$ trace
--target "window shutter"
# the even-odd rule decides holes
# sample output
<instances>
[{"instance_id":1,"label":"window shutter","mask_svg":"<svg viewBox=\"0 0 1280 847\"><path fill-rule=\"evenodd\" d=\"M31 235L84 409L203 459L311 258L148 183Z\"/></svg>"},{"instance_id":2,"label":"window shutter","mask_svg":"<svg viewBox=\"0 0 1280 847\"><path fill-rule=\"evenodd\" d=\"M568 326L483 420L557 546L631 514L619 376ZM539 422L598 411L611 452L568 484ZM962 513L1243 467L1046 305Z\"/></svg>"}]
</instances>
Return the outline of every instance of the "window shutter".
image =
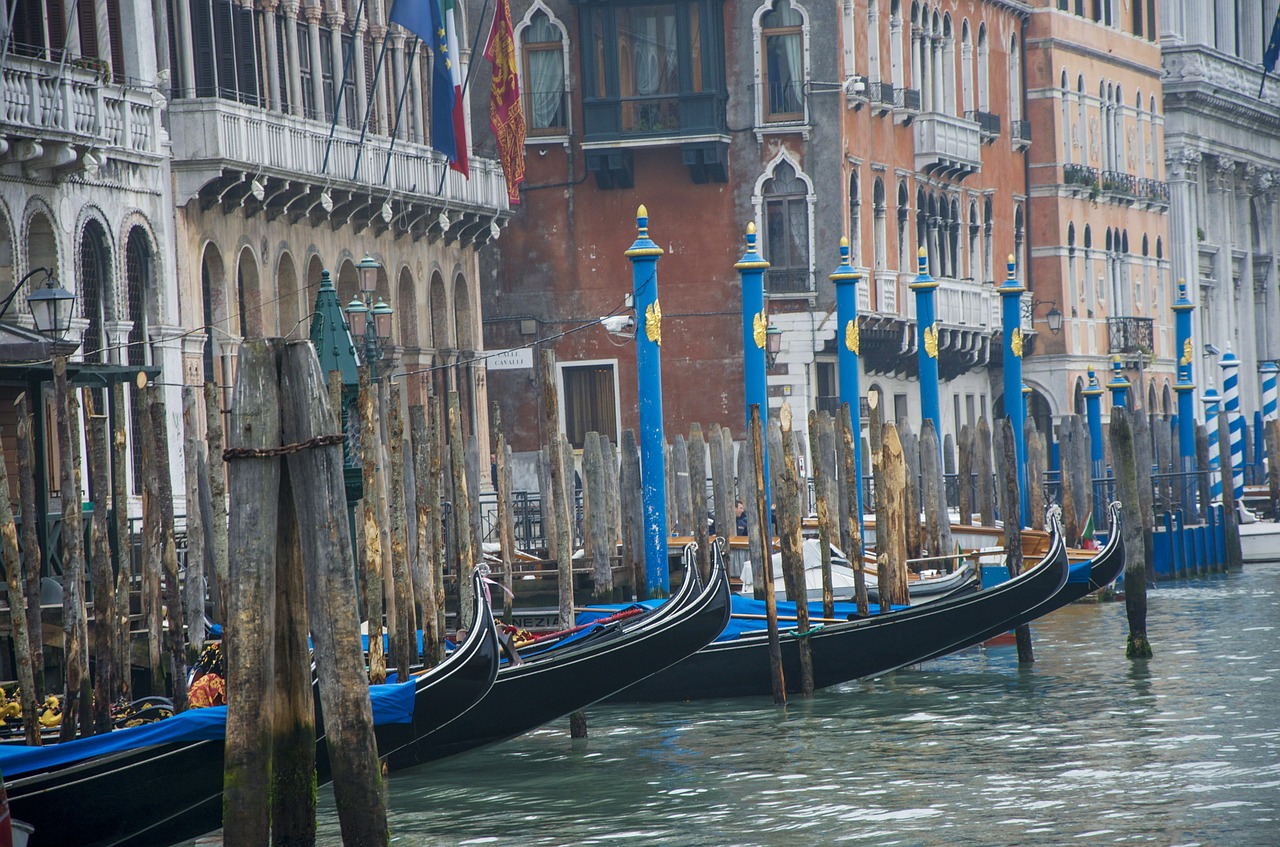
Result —
<instances>
[{"instance_id":1,"label":"window shutter","mask_svg":"<svg viewBox=\"0 0 1280 847\"><path fill-rule=\"evenodd\" d=\"M233 6L229 0L213 0L212 12L213 32L212 46L216 65L216 74L214 78L217 96L234 99L237 88L236 80L235 43L233 21Z\"/></svg>"},{"instance_id":2,"label":"window shutter","mask_svg":"<svg viewBox=\"0 0 1280 847\"><path fill-rule=\"evenodd\" d=\"M96 24L95 3L86 1L87 2L79 2L76 6L80 43L80 55L84 57L99 58L99 53L96 35Z\"/></svg>"},{"instance_id":3,"label":"window shutter","mask_svg":"<svg viewBox=\"0 0 1280 847\"><path fill-rule=\"evenodd\" d=\"M119 0L106 0L109 34L111 40L110 49L111 64L113 76L121 78L125 75L124 49L121 17ZM156 33L158 37L163 37L160 33Z\"/></svg>"},{"instance_id":4,"label":"window shutter","mask_svg":"<svg viewBox=\"0 0 1280 847\"><path fill-rule=\"evenodd\" d=\"M207 97L216 96L217 90L213 28L213 14L214 8L208 0L190 0L190 12L192 27L195 78L191 86L195 97Z\"/></svg>"},{"instance_id":5,"label":"window shutter","mask_svg":"<svg viewBox=\"0 0 1280 847\"><path fill-rule=\"evenodd\" d=\"M62 0L47 0L47 22L49 34L48 42L51 53L55 54L65 48L66 39L65 24L66 14Z\"/></svg>"},{"instance_id":6,"label":"window shutter","mask_svg":"<svg viewBox=\"0 0 1280 847\"><path fill-rule=\"evenodd\" d=\"M240 101L256 105L261 103L256 57L256 30L253 7L235 9L236 31L235 35L236 61L238 80L237 89Z\"/></svg>"}]
</instances>

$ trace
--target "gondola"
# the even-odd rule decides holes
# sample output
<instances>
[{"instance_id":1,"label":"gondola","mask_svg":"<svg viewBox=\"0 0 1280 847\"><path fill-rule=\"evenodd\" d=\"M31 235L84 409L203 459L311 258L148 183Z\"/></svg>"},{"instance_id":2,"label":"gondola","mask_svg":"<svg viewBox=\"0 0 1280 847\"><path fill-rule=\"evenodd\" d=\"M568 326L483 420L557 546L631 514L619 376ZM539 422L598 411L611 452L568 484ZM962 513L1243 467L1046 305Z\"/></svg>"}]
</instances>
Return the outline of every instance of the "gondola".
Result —
<instances>
[{"instance_id":1,"label":"gondola","mask_svg":"<svg viewBox=\"0 0 1280 847\"><path fill-rule=\"evenodd\" d=\"M1121 503L1113 501L1109 508L1110 533L1106 544L1092 560L1072 565L1068 579L1054 595L1038 605L1027 609L998 625L990 626L982 633L978 643L1044 616L1112 583L1122 572L1125 562L1125 551L1121 530ZM1061 537L1058 514L1053 514L1050 518L1052 537ZM941 650L923 657L920 661L927 661L945 655L954 650Z\"/></svg>"},{"instance_id":2,"label":"gondola","mask_svg":"<svg viewBox=\"0 0 1280 847\"><path fill-rule=\"evenodd\" d=\"M0 761L13 817L33 824L35 843L92 847L113 847L172 844L197 837L221 826L226 706L190 710L158 722L43 748L8 745L0 747ZM476 624L464 642L441 664L402 684L370 687L380 756L390 752L459 718L492 687L499 663L500 648L480 574L476 574ZM329 780L323 730L317 705L317 775L320 785Z\"/></svg>"},{"instance_id":3,"label":"gondola","mask_svg":"<svg viewBox=\"0 0 1280 847\"><path fill-rule=\"evenodd\" d=\"M719 634L729 619L730 596L727 572L717 547L710 578L705 585L698 579L696 567L686 566L684 579L676 595L653 611L632 622L616 622L579 633L575 640L524 657L521 664L503 664L491 689L477 705L451 724L423 737L386 759L392 771L425 763L513 737L596 702L698 651Z\"/></svg>"},{"instance_id":4,"label":"gondola","mask_svg":"<svg viewBox=\"0 0 1280 847\"><path fill-rule=\"evenodd\" d=\"M821 688L894 670L920 661L925 657L954 651L979 643L993 626L1002 632L1007 621L1043 604L1061 589L1068 575L1068 561L1060 530L1055 529L1049 552L1038 564L1002 584L974 593L959 592L933 602L869 617L812 627L805 636L811 643L815 688ZM610 702L670 701L768 695L771 691L768 639L764 632L753 632L733 640L717 641L688 658L612 696ZM794 629L783 633L781 647L787 690L800 690L799 649Z\"/></svg>"}]
</instances>

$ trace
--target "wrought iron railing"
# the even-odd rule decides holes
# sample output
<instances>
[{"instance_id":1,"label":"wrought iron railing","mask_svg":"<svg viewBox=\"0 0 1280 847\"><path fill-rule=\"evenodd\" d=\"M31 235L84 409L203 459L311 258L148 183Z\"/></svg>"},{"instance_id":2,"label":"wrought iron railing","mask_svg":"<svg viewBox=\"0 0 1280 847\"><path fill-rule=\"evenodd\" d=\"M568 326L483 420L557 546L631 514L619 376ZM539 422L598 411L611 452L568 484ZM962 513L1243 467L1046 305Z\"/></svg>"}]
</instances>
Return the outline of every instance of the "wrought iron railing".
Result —
<instances>
[{"instance_id":1,"label":"wrought iron railing","mask_svg":"<svg viewBox=\"0 0 1280 847\"><path fill-rule=\"evenodd\" d=\"M1063 169L1063 182L1067 185L1081 185L1096 188L1099 184L1099 173L1098 169L1081 164L1064 164Z\"/></svg>"},{"instance_id":2,"label":"wrought iron railing","mask_svg":"<svg viewBox=\"0 0 1280 847\"><path fill-rule=\"evenodd\" d=\"M1101 188L1105 191L1115 194L1128 197L1136 197L1138 192L1137 183L1137 178L1133 175L1118 171L1103 171L1101 175Z\"/></svg>"},{"instance_id":3,"label":"wrought iron railing","mask_svg":"<svg viewBox=\"0 0 1280 847\"><path fill-rule=\"evenodd\" d=\"M774 294L807 294L813 290L811 273L805 268L790 268L770 267L766 273L766 286L769 293Z\"/></svg>"},{"instance_id":4,"label":"wrought iron railing","mask_svg":"<svg viewBox=\"0 0 1280 847\"><path fill-rule=\"evenodd\" d=\"M1011 121L1010 127L1012 138L1016 141L1020 141L1026 143L1030 143L1032 139L1031 123L1026 120Z\"/></svg>"},{"instance_id":5,"label":"wrought iron railing","mask_svg":"<svg viewBox=\"0 0 1280 847\"><path fill-rule=\"evenodd\" d=\"M1166 204L1170 203L1170 196L1168 183L1160 180L1143 178L1138 181L1137 188L1140 196L1149 200Z\"/></svg>"},{"instance_id":6,"label":"wrought iron railing","mask_svg":"<svg viewBox=\"0 0 1280 847\"><path fill-rule=\"evenodd\" d=\"M895 105L895 90L891 82L882 82L872 82L868 89L868 95L869 99L875 102L890 106Z\"/></svg>"},{"instance_id":7,"label":"wrought iron railing","mask_svg":"<svg viewBox=\"0 0 1280 847\"><path fill-rule=\"evenodd\" d=\"M1109 317L1107 321L1108 326L1109 354L1150 354L1153 350L1153 319L1142 317Z\"/></svg>"},{"instance_id":8,"label":"wrought iron railing","mask_svg":"<svg viewBox=\"0 0 1280 847\"><path fill-rule=\"evenodd\" d=\"M919 112L921 108L921 93L918 89L896 88L894 91L894 103L895 107L909 111Z\"/></svg>"}]
</instances>

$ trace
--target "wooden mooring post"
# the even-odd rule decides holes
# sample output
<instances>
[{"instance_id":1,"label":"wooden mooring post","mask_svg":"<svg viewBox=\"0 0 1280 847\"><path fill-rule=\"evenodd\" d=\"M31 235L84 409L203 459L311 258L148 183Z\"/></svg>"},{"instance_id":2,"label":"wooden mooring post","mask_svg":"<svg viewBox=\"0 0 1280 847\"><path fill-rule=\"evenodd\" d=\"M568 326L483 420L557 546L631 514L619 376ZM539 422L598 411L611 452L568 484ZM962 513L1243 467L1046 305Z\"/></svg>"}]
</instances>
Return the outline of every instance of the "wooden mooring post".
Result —
<instances>
[{"instance_id":1,"label":"wooden mooring post","mask_svg":"<svg viewBox=\"0 0 1280 847\"><path fill-rule=\"evenodd\" d=\"M359 369L358 397L362 475L362 495L361 522L365 561L364 566L365 585L363 609L367 622L369 680L380 684L386 680L386 660L383 641L383 608L384 604L382 536L377 514L378 465L381 452L378 447L379 435L375 413L376 395L367 366Z\"/></svg>"},{"instance_id":2,"label":"wooden mooring post","mask_svg":"<svg viewBox=\"0 0 1280 847\"><path fill-rule=\"evenodd\" d=\"M1023 557L1019 476L1016 463L1013 459L1016 447L1012 421L1007 416L998 422L997 435L1007 460L1004 464L1001 482L1003 487L1002 510L1004 517L1006 560L1009 578L1014 579L1023 572ZM1034 656L1030 628L1027 623L1015 627L1015 640L1019 664L1030 664L1034 662Z\"/></svg>"},{"instance_id":3,"label":"wooden mooring post","mask_svg":"<svg viewBox=\"0 0 1280 847\"><path fill-rule=\"evenodd\" d=\"M209 460L209 485L212 508L212 543L210 556L218 601L215 607L215 619L225 621L225 609L229 591L229 551L226 465L222 458L224 450L223 415L219 389L213 382L206 382L204 388L206 423L206 437ZM123 437L123 422L121 420L119 437Z\"/></svg>"},{"instance_id":4,"label":"wooden mooring post","mask_svg":"<svg viewBox=\"0 0 1280 847\"><path fill-rule=\"evenodd\" d=\"M24 589L24 564L20 553L17 530L11 509L6 456L0 443L0 495L0 532L0 551L6 576L10 612L9 616L20 694L21 711L26 745L37 746L41 743L34 669L28 632L27 601ZM103 685L109 691L109 675ZM108 580L108 594L113 589ZM102 660L102 654L98 652L98 661ZM43 672L43 660L41 656L41 672Z\"/></svg>"},{"instance_id":5,"label":"wooden mooring post","mask_svg":"<svg viewBox=\"0 0 1280 847\"><path fill-rule=\"evenodd\" d=\"M170 470L167 412L159 386L153 385L148 390L150 397L148 403L154 451L151 473L156 479L156 491L159 499L160 535L159 542L160 562L164 579L163 596L165 615L165 641L168 651L170 681L169 688L176 711L184 711L187 706L187 666L184 641L185 626L179 568L175 538L172 481Z\"/></svg>"},{"instance_id":6,"label":"wooden mooring post","mask_svg":"<svg viewBox=\"0 0 1280 847\"><path fill-rule=\"evenodd\" d=\"M1268 459L1268 481L1270 504L1270 512L1274 520L1280 520L1280 420L1273 419L1265 423L1266 448Z\"/></svg>"},{"instance_id":7,"label":"wooden mooring post","mask_svg":"<svg viewBox=\"0 0 1280 847\"><path fill-rule=\"evenodd\" d=\"M513 619L513 578L514 530L512 508L511 452L502 429L501 413L495 406L494 413L495 428L497 433L496 458L497 491L500 552L502 564L501 580L503 587L503 621L510 626Z\"/></svg>"},{"instance_id":8,"label":"wooden mooring post","mask_svg":"<svg viewBox=\"0 0 1280 847\"><path fill-rule=\"evenodd\" d=\"M93 655L94 654L93 723L95 732L108 732L111 728L111 697L116 686L114 678L116 661L112 651L118 639L116 637L115 580L112 573L108 515L109 487L106 481L110 479L107 417L95 414L89 416L90 477L94 482L91 494L94 510L91 524L91 580L94 606ZM15 653L18 659L19 671L21 676L23 656L18 647L21 640L17 622L21 615L14 614L14 630ZM3 523L9 505L0 506L0 523ZM14 593L14 581L10 579L10 597L21 596ZM7 490L0 479L0 493ZM21 636L25 636L25 626L21 630ZM29 666L31 655L25 656ZM181 631L177 634L180 642L182 637ZM11 602L11 608L20 608Z\"/></svg>"},{"instance_id":9,"label":"wooden mooring post","mask_svg":"<svg viewBox=\"0 0 1280 847\"><path fill-rule=\"evenodd\" d=\"M803 558L802 509L808 493L802 487L797 461L798 452L790 405L784 402L779 415L782 443L782 461L774 472L781 552L781 561L788 593L796 605L796 629L794 635L798 642L801 676L801 693L805 698L813 695L814 685L807 596L806 578Z\"/></svg>"},{"instance_id":10,"label":"wooden mooring post","mask_svg":"<svg viewBox=\"0 0 1280 847\"><path fill-rule=\"evenodd\" d=\"M208 527L203 519L204 504L207 498L203 490L207 484L207 457L203 451L203 442L199 434L197 399L194 386L182 386L183 453L184 461L183 475L186 500L186 554L182 577L185 617L188 622L188 660L195 660L203 649L205 630L205 600L207 593L207 576L205 534ZM128 473L122 467L118 473Z\"/></svg>"},{"instance_id":11,"label":"wooden mooring post","mask_svg":"<svg viewBox=\"0 0 1280 847\"><path fill-rule=\"evenodd\" d=\"M843 444L843 459L844 487L848 489L846 519L849 540L846 549L854 575L856 612L861 617L867 617L869 613L869 600L866 583L862 527L863 517L860 511L860 500L857 489L856 456L854 445L855 434L852 424L850 405L846 403L841 406L841 436Z\"/></svg>"},{"instance_id":12,"label":"wooden mooring post","mask_svg":"<svg viewBox=\"0 0 1280 847\"><path fill-rule=\"evenodd\" d=\"M132 580L132 555L128 513L128 480L131 475L127 451L126 412L124 384L118 383L112 386L110 403L114 419L111 436L111 451L112 465L116 470L112 476L111 498L118 564L114 593L114 603L116 611L114 652L116 689L112 697L132 700L132 647L130 599ZM221 614L220 604L216 610Z\"/></svg>"},{"instance_id":13,"label":"wooden mooring post","mask_svg":"<svg viewBox=\"0 0 1280 847\"><path fill-rule=\"evenodd\" d=\"M438 468L436 443L431 439L427 419L427 411L423 406L415 405L409 411L414 470L416 522L416 555L414 559L414 579L415 599L421 609L423 636L422 659L428 667L436 665L443 657L443 645L437 613L437 596L442 590L437 576L439 559L438 535L439 513L439 497L433 474Z\"/></svg>"},{"instance_id":14,"label":"wooden mooring post","mask_svg":"<svg viewBox=\"0 0 1280 847\"><path fill-rule=\"evenodd\" d=\"M20 507L23 518L21 531L22 565L27 615L27 631L29 642L29 654L40 666L34 669L34 685L27 693L36 703L43 702L45 691L42 624L40 608L40 587L42 562L37 530L39 510L37 506L31 425L34 420L29 396L24 392L17 403L19 416L16 428ZM35 722L23 717L26 724L31 727ZM124 656L127 663L127 654L121 649L118 655ZM127 620L123 635L128 635Z\"/></svg>"},{"instance_id":15,"label":"wooden mooring post","mask_svg":"<svg viewBox=\"0 0 1280 847\"><path fill-rule=\"evenodd\" d=\"M786 686L782 663L772 559L766 547L766 552L757 560L760 564L756 574L757 585L762 583L766 610L766 622L770 665L771 686L775 705L786 705ZM767 527L768 523L765 489L765 464L766 438L759 405L753 404L750 409L750 428L748 434L748 442L752 455L755 509L757 515L762 517L757 523Z\"/></svg>"},{"instance_id":16,"label":"wooden mooring post","mask_svg":"<svg viewBox=\"0 0 1280 847\"><path fill-rule=\"evenodd\" d=\"M707 449L701 426L695 422L691 424L690 434L687 444L691 507L691 521L692 535L697 545L696 558L700 573L704 581L709 579L711 568L710 536L706 493L707 489Z\"/></svg>"},{"instance_id":17,"label":"wooden mooring post","mask_svg":"<svg viewBox=\"0 0 1280 847\"><path fill-rule=\"evenodd\" d=\"M418 663L417 622L413 592L413 580L409 561L404 473L404 433L401 384L392 382L389 389L388 491L394 602L396 611L392 636L394 662L401 680L407 679L408 669Z\"/></svg>"},{"instance_id":18,"label":"wooden mooring post","mask_svg":"<svg viewBox=\"0 0 1280 847\"><path fill-rule=\"evenodd\" d=\"M880 612L887 613L893 605L907 605L909 601L907 578L907 511L906 482L907 468L896 426L890 423L883 426L880 466L876 475L877 511L878 589Z\"/></svg>"},{"instance_id":19,"label":"wooden mooring post","mask_svg":"<svg viewBox=\"0 0 1280 847\"><path fill-rule=\"evenodd\" d=\"M1138 486L1145 483L1146 476L1139 478L1130 415L1123 410L1113 408L1108 431L1118 499L1124 504L1125 512L1122 522L1122 532L1126 553L1124 576L1126 614L1129 628L1125 655L1130 658L1148 658L1153 655L1147 632L1147 594L1146 587L1147 571L1140 516L1136 514L1140 502Z\"/></svg>"},{"instance_id":20,"label":"wooden mooring post","mask_svg":"<svg viewBox=\"0 0 1280 847\"><path fill-rule=\"evenodd\" d=\"M63 585L63 616L64 652L66 669L62 719L59 741L68 741L76 736L77 726L91 735L92 729L86 635L81 623L85 619L84 594L84 561L82 538L80 470L75 448L79 441L80 423L79 405L73 392L69 390L66 371L67 363L65 356L55 356L53 365L59 451L62 504Z\"/></svg>"},{"instance_id":21,"label":"wooden mooring post","mask_svg":"<svg viewBox=\"0 0 1280 847\"><path fill-rule=\"evenodd\" d=\"M812 477L815 493L815 508L818 526L822 586L823 616L830 619L834 613L834 603L830 552L832 541L829 495L828 489L834 467L831 457L824 450L818 411L810 409L807 420L812 471ZM797 602L807 603L807 574L801 554L801 569L800 589L804 595Z\"/></svg>"}]
</instances>

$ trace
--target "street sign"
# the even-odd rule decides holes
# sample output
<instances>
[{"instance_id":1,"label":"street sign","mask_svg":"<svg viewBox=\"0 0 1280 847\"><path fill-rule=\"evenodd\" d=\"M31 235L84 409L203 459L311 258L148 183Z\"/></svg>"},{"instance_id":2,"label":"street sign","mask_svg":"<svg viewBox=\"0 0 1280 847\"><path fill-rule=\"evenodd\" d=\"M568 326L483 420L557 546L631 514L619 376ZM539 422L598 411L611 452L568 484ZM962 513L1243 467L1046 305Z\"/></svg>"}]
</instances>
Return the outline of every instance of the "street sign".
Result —
<instances>
[{"instance_id":1,"label":"street sign","mask_svg":"<svg viewBox=\"0 0 1280 847\"><path fill-rule=\"evenodd\" d=\"M532 348L522 348L511 350L489 351L486 355L485 363L488 370L499 370L532 369L533 365L533 355Z\"/></svg>"}]
</instances>

